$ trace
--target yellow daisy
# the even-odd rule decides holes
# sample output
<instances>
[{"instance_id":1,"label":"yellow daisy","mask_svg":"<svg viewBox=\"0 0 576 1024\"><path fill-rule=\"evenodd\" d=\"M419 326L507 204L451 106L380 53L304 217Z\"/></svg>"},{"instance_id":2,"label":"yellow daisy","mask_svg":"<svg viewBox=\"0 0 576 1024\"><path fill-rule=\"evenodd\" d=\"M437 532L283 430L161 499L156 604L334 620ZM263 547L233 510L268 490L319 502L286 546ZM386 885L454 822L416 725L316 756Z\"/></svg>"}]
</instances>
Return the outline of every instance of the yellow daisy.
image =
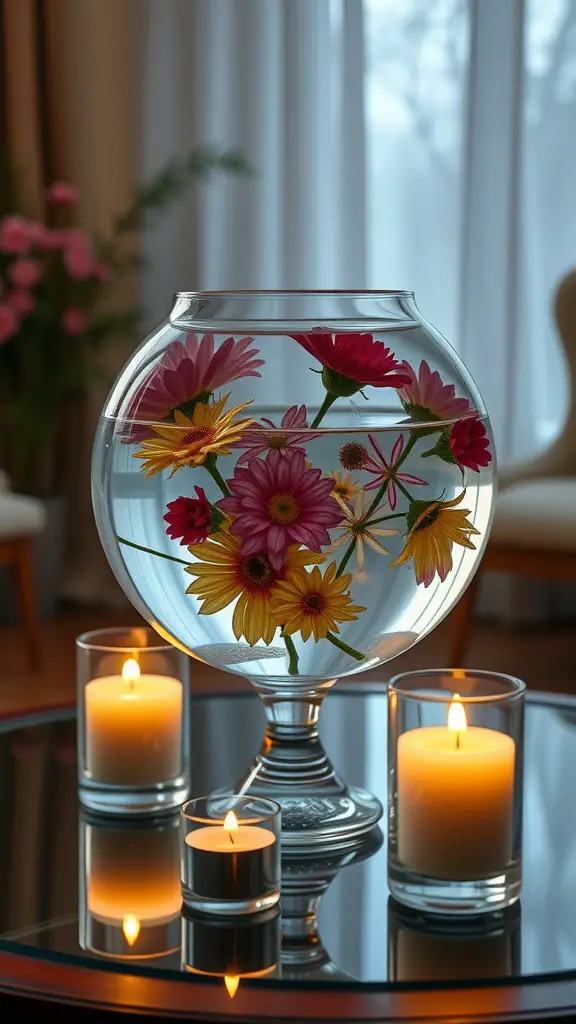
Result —
<instances>
[{"instance_id":1,"label":"yellow daisy","mask_svg":"<svg viewBox=\"0 0 576 1024\"><path fill-rule=\"evenodd\" d=\"M412 501L407 517L409 532L405 546L401 554L390 566L398 566L413 558L417 583L428 587L433 581L435 573L443 582L452 568L452 548L454 543L470 549L475 549L469 537L481 533L465 518L470 514L470 510L456 508L464 498L465 490L460 495L451 501Z\"/></svg>"},{"instance_id":2,"label":"yellow daisy","mask_svg":"<svg viewBox=\"0 0 576 1024\"><path fill-rule=\"evenodd\" d=\"M351 502L359 491L361 484L357 481L352 481L350 473L339 473L338 471L326 474L336 481L332 492L332 496L339 497L345 501Z\"/></svg>"},{"instance_id":3,"label":"yellow daisy","mask_svg":"<svg viewBox=\"0 0 576 1024\"><path fill-rule=\"evenodd\" d=\"M187 466L201 466L210 455L226 455L230 453L230 446L241 438L243 431L254 421L249 418L233 422L235 416L251 403L243 403L225 412L224 408L228 394L213 404L197 403L190 417L179 411L175 411L175 423L154 426L155 437L144 440L139 451L134 453L134 457L145 460L142 468L148 477L158 472L172 467L171 477L178 469Z\"/></svg>"},{"instance_id":4,"label":"yellow daisy","mask_svg":"<svg viewBox=\"0 0 576 1024\"><path fill-rule=\"evenodd\" d=\"M245 556L241 554L241 539L231 534L226 523L219 531L203 543L190 546L189 551L198 560L184 570L197 578L187 589L187 593L195 595L201 600L200 614L207 615L220 611L237 598L237 603L233 613L232 626L237 641L243 636L252 647L262 638L267 645L272 641L277 627L277 622L271 611L271 590L286 573L308 565L323 562L324 555L310 551L296 544L289 546L285 564L279 572L274 570L265 551Z\"/></svg>"},{"instance_id":5,"label":"yellow daisy","mask_svg":"<svg viewBox=\"0 0 576 1024\"><path fill-rule=\"evenodd\" d=\"M278 582L272 591L272 613L277 623L283 626L283 633L288 636L300 631L304 643L313 634L316 642L331 632L339 633L338 623L357 619L359 613L366 609L361 606L352 605L350 594L346 593L352 579L351 573L336 577L337 563L333 562L327 567L323 577L317 565L310 572L305 569L297 569L287 572L285 580Z\"/></svg>"}]
</instances>

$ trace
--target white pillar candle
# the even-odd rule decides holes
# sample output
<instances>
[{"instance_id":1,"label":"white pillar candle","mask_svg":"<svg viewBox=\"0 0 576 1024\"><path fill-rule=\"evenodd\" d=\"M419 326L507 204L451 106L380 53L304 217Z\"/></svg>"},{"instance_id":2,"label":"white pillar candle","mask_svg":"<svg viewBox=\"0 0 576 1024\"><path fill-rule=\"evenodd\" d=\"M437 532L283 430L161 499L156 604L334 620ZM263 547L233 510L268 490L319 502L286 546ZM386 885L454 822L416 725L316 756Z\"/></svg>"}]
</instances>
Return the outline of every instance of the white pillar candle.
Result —
<instances>
[{"instance_id":1,"label":"white pillar candle","mask_svg":"<svg viewBox=\"0 0 576 1024\"><path fill-rule=\"evenodd\" d=\"M491 729L467 726L464 710L456 693L449 712L448 727L424 727L405 732L398 739L397 762L397 841L398 859L408 869L426 876L454 881L479 880L503 872L512 856L513 799L515 756L515 743L508 735Z\"/></svg>"},{"instance_id":2,"label":"white pillar candle","mask_svg":"<svg viewBox=\"0 0 576 1024\"><path fill-rule=\"evenodd\" d=\"M93 781L120 786L148 786L177 777L181 773L182 753L182 713L183 693L182 684L179 679L158 675L140 674L139 666L133 658L124 665L122 675L101 677L91 680L85 687L86 744L86 768Z\"/></svg>"}]
</instances>

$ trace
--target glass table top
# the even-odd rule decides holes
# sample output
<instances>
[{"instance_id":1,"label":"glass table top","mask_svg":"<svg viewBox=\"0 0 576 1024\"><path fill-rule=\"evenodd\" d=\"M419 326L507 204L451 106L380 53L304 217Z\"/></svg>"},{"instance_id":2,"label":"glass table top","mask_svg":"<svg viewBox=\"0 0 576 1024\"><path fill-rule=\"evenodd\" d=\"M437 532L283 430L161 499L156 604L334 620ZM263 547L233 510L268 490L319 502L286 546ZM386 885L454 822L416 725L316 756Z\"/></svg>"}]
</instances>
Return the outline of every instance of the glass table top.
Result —
<instances>
[{"instance_id":1,"label":"glass table top","mask_svg":"<svg viewBox=\"0 0 576 1024\"><path fill-rule=\"evenodd\" d=\"M379 834L359 850L332 857L283 858L282 915L260 915L233 925L182 918L179 906L179 858L177 817L136 824L86 816L79 808L76 787L76 728L71 710L0 722L0 948L45 958L140 973L167 973L185 980L186 972L223 978L235 957L235 972L260 984L409 985L539 978L576 972L576 812L573 792L576 775L576 705L551 696L544 701L528 702L526 724L524 823L524 881L521 901L505 915L468 922L449 922L404 911L389 899L386 882L386 845ZM265 720L256 694L241 693L192 698L192 793L202 795L239 777L260 745ZM320 716L326 749L348 782L370 789L386 804L386 696L357 689L334 688Z\"/></svg>"}]
</instances>

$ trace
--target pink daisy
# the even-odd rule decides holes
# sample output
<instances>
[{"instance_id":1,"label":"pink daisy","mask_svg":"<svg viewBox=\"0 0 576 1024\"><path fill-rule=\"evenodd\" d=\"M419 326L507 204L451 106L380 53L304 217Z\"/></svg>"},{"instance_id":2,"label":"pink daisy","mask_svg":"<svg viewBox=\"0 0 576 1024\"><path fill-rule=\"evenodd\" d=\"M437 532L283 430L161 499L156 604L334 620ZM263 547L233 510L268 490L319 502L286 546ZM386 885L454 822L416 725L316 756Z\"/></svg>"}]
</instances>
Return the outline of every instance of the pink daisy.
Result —
<instances>
[{"instance_id":1,"label":"pink daisy","mask_svg":"<svg viewBox=\"0 0 576 1024\"><path fill-rule=\"evenodd\" d=\"M228 483L232 495L217 502L219 508L235 517L230 531L241 538L243 555L248 555L265 550L274 569L279 570L285 561L289 545L295 542L304 545L313 552L320 552L322 546L331 544L327 530L341 523L342 515L339 505L331 495L334 480L323 476L320 469L307 468L304 454L300 451L291 451L282 456L277 450L270 450L265 460L253 458L247 467L236 466L234 476Z\"/></svg>"},{"instance_id":2,"label":"pink daisy","mask_svg":"<svg viewBox=\"0 0 576 1024\"><path fill-rule=\"evenodd\" d=\"M404 438L402 434L397 439L392 449L389 463L373 437L368 434L368 440L375 454L376 458L369 457L364 461L363 470L373 475L375 479L364 486L365 491L373 490L381 486L387 480L388 484L386 493L392 510L396 509L397 497L396 481L412 485L421 485L426 486L427 482L411 474L399 472L395 469L404 449Z\"/></svg>"},{"instance_id":3,"label":"pink daisy","mask_svg":"<svg viewBox=\"0 0 576 1024\"><path fill-rule=\"evenodd\" d=\"M247 450L238 458L237 466L246 465L254 458L270 450L276 450L282 455L286 454L291 451L298 451L305 455L307 450L302 446L320 434L308 431L300 432L301 428L306 428L307 413L305 404L299 407L295 405L288 409L281 421L280 429L268 418L262 418L262 422L267 424L267 429L255 429L247 431L241 440L231 445L230 448L241 448ZM281 428L289 432L282 432Z\"/></svg>"},{"instance_id":4,"label":"pink daisy","mask_svg":"<svg viewBox=\"0 0 576 1024\"><path fill-rule=\"evenodd\" d=\"M261 377L256 369L264 364L263 360L255 358L259 353L257 349L250 349L252 337L244 337L237 341L231 336L214 351L214 334L206 334L199 341L195 334L189 333L185 342L175 341L168 347L161 360L135 395L128 412L128 418L149 421L165 420L176 408L180 408L202 396L207 396L217 388L243 377ZM151 430L142 424L132 424L124 434L124 439L131 442L143 440L150 436Z\"/></svg>"},{"instance_id":5,"label":"pink daisy","mask_svg":"<svg viewBox=\"0 0 576 1024\"><path fill-rule=\"evenodd\" d=\"M432 371L426 361L421 361L418 376L405 360L401 365L410 379L398 392L399 396L406 411L413 419L420 421L445 420L462 417L470 411L469 402L465 399L456 397L454 385L443 383L438 371Z\"/></svg>"}]
</instances>

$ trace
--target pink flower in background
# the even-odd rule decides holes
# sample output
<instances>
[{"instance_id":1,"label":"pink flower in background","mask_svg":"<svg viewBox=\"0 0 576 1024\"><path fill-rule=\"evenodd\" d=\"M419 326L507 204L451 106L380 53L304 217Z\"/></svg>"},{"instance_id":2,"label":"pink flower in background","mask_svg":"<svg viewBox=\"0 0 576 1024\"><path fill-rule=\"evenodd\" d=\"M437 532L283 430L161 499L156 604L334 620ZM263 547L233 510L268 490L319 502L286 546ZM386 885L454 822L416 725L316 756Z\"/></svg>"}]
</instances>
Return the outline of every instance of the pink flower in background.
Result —
<instances>
[{"instance_id":1,"label":"pink flower in background","mask_svg":"<svg viewBox=\"0 0 576 1024\"><path fill-rule=\"evenodd\" d=\"M46 191L46 199L51 202L63 205L75 205L77 201L77 193L74 187L64 182L55 182L50 185Z\"/></svg>"},{"instance_id":2,"label":"pink flower in background","mask_svg":"<svg viewBox=\"0 0 576 1024\"><path fill-rule=\"evenodd\" d=\"M76 308L70 307L63 314L61 322L63 328L69 335L81 335L86 331L88 323L85 313L81 310Z\"/></svg>"},{"instance_id":3,"label":"pink flower in background","mask_svg":"<svg viewBox=\"0 0 576 1024\"><path fill-rule=\"evenodd\" d=\"M462 467L467 467L479 473L480 467L487 467L493 459L489 449L489 443L484 426L479 419L469 418L458 421L451 429L449 442L452 455L458 464Z\"/></svg>"},{"instance_id":4,"label":"pink flower in background","mask_svg":"<svg viewBox=\"0 0 576 1024\"><path fill-rule=\"evenodd\" d=\"M35 306L35 301L32 293L25 289L13 289L7 296L6 300L8 304L14 312L22 316L26 316L31 313Z\"/></svg>"},{"instance_id":5,"label":"pink flower in background","mask_svg":"<svg viewBox=\"0 0 576 1024\"><path fill-rule=\"evenodd\" d=\"M64 254L64 263L71 277L77 280L85 280L91 275L94 263L91 252L90 242L85 232L80 229L71 229L67 234L67 239L66 248Z\"/></svg>"},{"instance_id":6,"label":"pink flower in background","mask_svg":"<svg viewBox=\"0 0 576 1024\"><path fill-rule=\"evenodd\" d=\"M41 272L41 266L37 261L29 259L19 259L12 264L8 270L8 277L14 285L20 288L28 288L34 285L40 276Z\"/></svg>"},{"instance_id":7,"label":"pink flower in background","mask_svg":"<svg viewBox=\"0 0 576 1024\"><path fill-rule=\"evenodd\" d=\"M7 216L0 223L0 250L9 254L22 254L27 252L30 245L29 226L25 219L19 216Z\"/></svg>"},{"instance_id":8,"label":"pink flower in background","mask_svg":"<svg viewBox=\"0 0 576 1024\"><path fill-rule=\"evenodd\" d=\"M236 341L231 336L214 352L214 334L206 334L199 341L195 334L189 333L185 342L175 341L168 347L161 360L135 395L127 414L127 419L135 418L156 421L165 419L173 410L196 399L201 395L208 395L217 388L243 377L259 377L257 370L265 361L255 358L260 352L249 347L253 340L250 336ZM130 442L140 441L150 436L151 430L144 425L130 424L124 434L124 439Z\"/></svg>"},{"instance_id":9,"label":"pink flower in background","mask_svg":"<svg viewBox=\"0 0 576 1024\"><path fill-rule=\"evenodd\" d=\"M267 425L267 429L252 429L247 431L240 441L234 443L229 447L247 449L238 460L237 465L247 465L251 459L270 450L275 450L282 454L287 454L291 451L298 451L306 455L305 443L320 435L315 432L301 430L306 427L306 418L307 414L305 404L299 407L295 405L289 408L282 419L280 427L285 429L285 433L269 419L262 418L262 422Z\"/></svg>"},{"instance_id":10,"label":"pink flower in background","mask_svg":"<svg viewBox=\"0 0 576 1024\"><path fill-rule=\"evenodd\" d=\"M58 251L66 248L68 244L69 231L65 230L50 230L38 224L41 229L34 241L42 248L48 251Z\"/></svg>"},{"instance_id":11,"label":"pink flower in background","mask_svg":"<svg viewBox=\"0 0 576 1024\"><path fill-rule=\"evenodd\" d=\"M304 454L297 450L283 456L277 451L270 451L265 460L253 458L247 467L236 466L233 478L227 482L232 495L217 502L218 507L235 517L230 529L231 533L240 537L242 554L247 556L265 550L274 569L279 570L285 562L289 545L293 543L303 544L312 552L320 552L323 545L331 544L327 529L337 526L342 520L341 508L331 495L334 483L332 478L324 477L319 469L307 468Z\"/></svg>"},{"instance_id":12,"label":"pink flower in background","mask_svg":"<svg viewBox=\"0 0 576 1024\"><path fill-rule=\"evenodd\" d=\"M374 480L364 486L365 491L373 490L380 487L384 482L388 481L386 493L391 509L395 511L397 500L397 491L395 481L412 485L421 485L426 486L427 482L411 474L399 472L395 470L396 465L402 454L404 447L404 437L402 433L397 439L392 449L389 463L373 437L368 435L369 442L375 454L375 458L368 457L361 468L374 476Z\"/></svg>"},{"instance_id":13,"label":"pink flower in background","mask_svg":"<svg viewBox=\"0 0 576 1024\"><path fill-rule=\"evenodd\" d=\"M18 317L12 308L6 304L0 304L0 345L17 333L19 326L19 321Z\"/></svg>"},{"instance_id":14,"label":"pink flower in background","mask_svg":"<svg viewBox=\"0 0 576 1024\"><path fill-rule=\"evenodd\" d=\"M432 371L426 361L421 361L418 376L407 362L400 364L409 376L409 383L400 389L398 393L406 412L414 419L421 421L427 421L451 419L463 416L470 411L469 402L465 399L456 397L454 385L444 384L438 371Z\"/></svg>"},{"instance_id":15,"label":"pink flower in background","mask_svg":"<svg viewBox=\"0 0 576 1024\"><path fill-rule=\"evenodd\" d=\"M180 545L190 545L203 542L211 534L212 510L202 487L195 486L196 498L182 496L167 504L168 511L163 518L169 524L166 530L167 535L175 540L180 539Z\"/></svg>"}]
</instances>

